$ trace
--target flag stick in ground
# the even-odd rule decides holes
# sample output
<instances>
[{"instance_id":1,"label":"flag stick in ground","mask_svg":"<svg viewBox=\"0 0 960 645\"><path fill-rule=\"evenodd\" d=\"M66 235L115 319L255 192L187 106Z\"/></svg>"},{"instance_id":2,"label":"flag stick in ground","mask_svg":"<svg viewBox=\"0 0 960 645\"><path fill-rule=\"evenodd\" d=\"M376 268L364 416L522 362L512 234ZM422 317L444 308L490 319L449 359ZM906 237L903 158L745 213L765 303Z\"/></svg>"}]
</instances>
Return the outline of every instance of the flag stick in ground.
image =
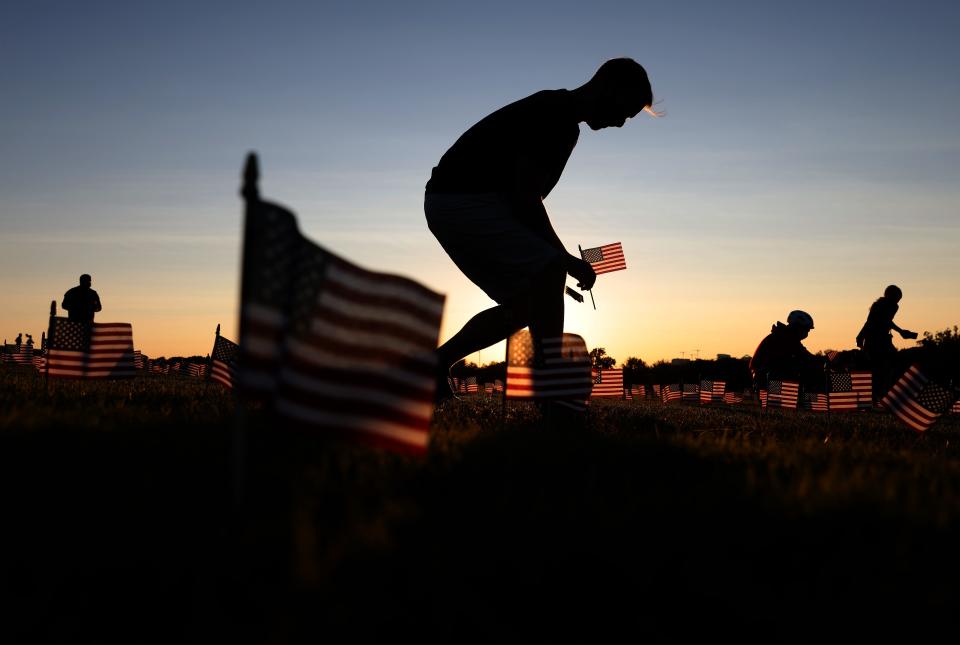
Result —
<instances>
[{"instance_id":1,"label":"flag stick in ground","mask_svg":"<svg viewBox=\"0 0 960 645\"><path fill-rule=\"evenodd\" d=\"M594 310L596 310L596 307L594 297L592 292L592 288L588 290L591 296L591 300L593 305ZM578 244L578 249L581 255L581 259L584 259L582 246Z\"/></svg>"},{"instance_id":2,"label":"flag stick in ground","mask_svg":"<svg viewBox=\"0 0 960 645\"><path fill-rule=\"evenodd\" d=\"M246 472L246 426L245 403L237 394L237 389L233 388L234 392L235 408L234 429L232 447L234 508L239 510L243 506L245 494ZM259 176L257 158L254 153L249 153L244 167L241 193L245 201L244 242L242 246L242 255L245 251L248 228L252 214L259 201L259 193L257 184ZM241 257L241 266L245 266L246 257ZM219 323L217 333L219 336Z\"/></svg>"},{"instance_id":3,"label":"flag stick in ground","mask_svg":"<svg viewBox=\"0 0 960 645\"><path fill-rule=\"evenodd\" d=\"M50 315L48 325L48 335L52 334L53 322L56 315L56 301L52 299L50 307ZM45 361L44 369L45 391L48 396L49 394L49 360Z\"/></svg>"}]
</instances>

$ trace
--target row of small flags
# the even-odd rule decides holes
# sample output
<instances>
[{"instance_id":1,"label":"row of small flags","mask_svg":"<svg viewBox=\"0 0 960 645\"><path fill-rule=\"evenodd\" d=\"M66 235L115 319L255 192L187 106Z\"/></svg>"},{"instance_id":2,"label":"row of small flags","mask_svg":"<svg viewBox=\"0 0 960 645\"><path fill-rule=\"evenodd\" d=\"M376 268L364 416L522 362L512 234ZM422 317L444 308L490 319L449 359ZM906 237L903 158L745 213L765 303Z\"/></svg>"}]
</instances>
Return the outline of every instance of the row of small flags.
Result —
<instances>
[{"instance_id":1,"label":"row of small flags","mask_svg":"<svg viewBox=\"0 0 960 645\"><path fill-rule=\"evenodd\" d=\"M244 172L245 223L243 238L239 345L217 334L207 377L237 389L244 400L258 400L288 426L301 426L400 451L424 452L428 442L435 382L436 349L445 297L408 278L365 270L317 245L299 232L295 215L281 206L259 199L257 157L249 155ZM623 369L593 370L585 342L576 333L543 339L536 348L529 332L524 330L508 338L506 381L481 384L472 376L454 384L463 393L502 392L506 400L548 400L582 410L591 397L654 396L665 402L677 400L709 404L741 402L743 397L726 391L723 381L653 386L650 390L624 386ZM95 323L84 327L61 318L52 318L47 367L52 375L93 378L127 376L136 370L130 324ZM620 243L584 250L583 255L598 274L626 268ZM887 406L900 416L923 416L909 401L923 399L928 383L918 377L894 390L901 392ZM783 382L765 392L765 405L796 406L797 389Z\"/></svg>"},{"instance_id":2,"label":"row of small flags","mask_svg":"<svg viewBox=\"0 0 960 645\"><path fill-rule=\"evenodd\" d=\"M919 432L925 431L944 413L960 413L960 400L956 392L933 381L916 365L912 365L900 378L879 402L879 407L887 409L910 428ZM831 374L828 393L806 393L801 407L812 411L821 412L869 410L874 406L872 395L872 374L854 371L846 374ZM774 407L796 409L800 403L798 397L800 386L797 381L771 380L767 389L761 389L759 393L762 407L767 408Z\"/></svg>"},{"instance_id":3,"label":"row of small flags","mask_svg":"<svg viewBox=\"0 0 960 645\"><path fill-rule=\"evenodd\" d=\"M143 355L141 351L133 349L132 325L128 323L82 323L53 315L50 320L50 331L45 352L37 354L29 344L3 346L2 361L20 365L31 365L46 376L54 378L105 379L129 378L145 372L156 375L178 375L215 381L229 388L233 387L239 350L238 345L219 335L219 326L209 364L190 361L153 361Z\"/></svg>"}]
</instances>

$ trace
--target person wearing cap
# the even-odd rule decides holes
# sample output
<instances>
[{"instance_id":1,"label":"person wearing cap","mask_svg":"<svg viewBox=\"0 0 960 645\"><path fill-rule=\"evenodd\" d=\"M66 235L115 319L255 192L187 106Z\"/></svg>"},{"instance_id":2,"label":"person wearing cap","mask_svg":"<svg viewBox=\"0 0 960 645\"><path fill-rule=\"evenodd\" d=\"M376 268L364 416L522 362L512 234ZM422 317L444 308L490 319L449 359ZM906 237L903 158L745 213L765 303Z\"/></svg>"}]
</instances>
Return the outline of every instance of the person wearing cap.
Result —
<instances>
[{"instance_id":1,"label":"person wearing cap","mask_svg":"<svg viewBox=\"0 0 960 645\"><path fill-rule=\"evenodd\" d=\"M818 391L822 388L824 359L816 356L809 352L802 343L814 326L812 316L803 310L794 310L789 313L786 325L779 321L772 326L771 331L759 344L752 357L749 365L754 381L755 387L766 389L768 378L797 380L802 383L807 391Z\"/></svg>"},{"instance_id":2,"label":"person wearing cap","mask_svg":"<svg viewBox=\"0 0 960 645\"><path fill-rule=\"evenodd\" d=\"M61 307L68 312L68 319L77 322L93 322L95 313L101 311L102 306L97 292L91 288L92 279L89 274L82 274L79 279L79 285L68 290L64 296Z\"/></svg>"},{"instance_id":3,"label":"person wearing cap","mask_svg":"<svg viewBox=\"0 0 960 645\"><path fill-rule=\"evenodd\" d=\"M436 350L438 401L450 395L447 385L448 368L460 359L504 339L528 325L538 350L540 339L558 337L563 333L565 278L569 274L583 291L592 288L597 275L589 263L569 253L553 228L543 202L556 185L579 138L581 121L594 130L620 126L643 110L652 113L653 95L645 69L629 57L605 61L589 81L574 89L543 90L501 108L474 124L443 154L426 184L424 207L428 227L458 269L497 304L475 315L461 330Z\"/></svg>"},{"instance_id":4,"label":"person wearing cap","mask_svg":"<svg viewBox=\"0 0 960 645\"><path fill-rule=\"evenodd\" d=\"M883 296L877 299L870 307L867 319L857 336L856 343L869 362L873 375L873 390L874 400L878 400L886 394L893 382L894 361L897 351L893 343L891 331L896 331L904 339L916 339L919 334L901 328L892 321L899 308L899 303L902 298L902 291L897 285L888 285L885 290Z\"/></svg>"}]
</instances>

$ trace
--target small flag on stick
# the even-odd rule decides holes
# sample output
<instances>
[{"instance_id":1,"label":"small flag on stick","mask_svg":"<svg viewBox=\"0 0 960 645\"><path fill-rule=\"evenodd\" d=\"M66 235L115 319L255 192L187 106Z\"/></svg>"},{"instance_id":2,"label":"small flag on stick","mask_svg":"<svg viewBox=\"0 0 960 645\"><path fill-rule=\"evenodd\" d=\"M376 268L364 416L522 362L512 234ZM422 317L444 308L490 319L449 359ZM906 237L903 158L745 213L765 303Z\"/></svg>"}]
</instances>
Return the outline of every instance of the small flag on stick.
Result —
<instances>
[{"instance_id":1,"label":"small flag on stick","mask_svg":"<svg viewBox=\"0 0 960 645\"><path fill-rule=\"evenodd\" d=\"M594 370L593 387L592 386L591 398L607 398L612 397L621 398L623 395L623 368L605 369Z\"/></svg>"},{"instance_id":2,"label":"small flag on stick","mask_svg":"<svg viewBox=\"0 0 960 645\"><path fill-rule=\"evenodd\" d=\"M918 432L924 432L945 412L950 409L954 399L953 392L929 380L917 365L912 365L894 385L881 401L881 405L887 408L899 419L909 427Z\"/></svg>"}]
</instances>

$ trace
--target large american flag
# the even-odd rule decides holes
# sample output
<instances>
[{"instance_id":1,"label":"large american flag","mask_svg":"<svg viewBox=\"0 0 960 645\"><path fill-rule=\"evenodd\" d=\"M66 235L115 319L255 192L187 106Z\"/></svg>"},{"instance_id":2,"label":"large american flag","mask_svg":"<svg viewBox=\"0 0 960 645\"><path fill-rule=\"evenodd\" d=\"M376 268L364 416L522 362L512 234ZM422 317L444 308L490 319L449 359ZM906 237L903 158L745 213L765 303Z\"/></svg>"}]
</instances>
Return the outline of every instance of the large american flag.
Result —
<instances>
[{"instance_id":1,"label":"large american flag","mask_svg":"<svg viewBox=\"0 0 960 645\"><path fill-rule=\"evenodd\" d=\"M828 399L830 411L868 409L872 408L872 373L865 371L854 371L846 373L830 373L830 389Z\"/></svg>"},{"instance_id":2,"label":"large american flag","mask_svg":"<svg viewBox=\"0 0 960 645\"><path fill-rule=\"evenodd\" d=\"M943 413L950 409L954 399L954 393L930 380L916 365L912 365L894 385L881 401L881 405L887 408L905 424L918 432L922 432L929 428Z\"/></svg>"},{"instance_id":3,"label":"large american flag","mask_svg":"<svg viewBox=\"0 0 960 645\"><path fill-rule=\"evenodd\" d=\"M311 242L299 232L294 214L274 204L260 201L256 190L256 158L251 154L245 173L244 195L247 200L242 287L239 381L245 394L271 402L277 414L291 424L329 432L398 451L419 452L426 451L436 379L436 354L444 297L407 278L365 270Z\"/></svg>"},{"instance_id":4,"label":"large american flag","mask_svg":"<svg viewBox=\"0 0 960 645\"><path fill-rule=\"evenodd\" d=\"M522 330L509 337L507 345L507 366L505 396L511 399L564 399L582 402L588 400L593 386L591 375L591 361L585 342L579 335L566 333L561 337L542 340L542 357L538 360L535 354L532 336L528 330Z\"/></svg>"},{"instance_id":5,"label":"large american flag","mask_svg":"<svg viewBox=\"0 0 960 645\"><path fill-rule=\"evenodd\" d=\"M724 402L724 397L726 385L725 381L702 380L700 384L699 399L701 404L718 403Z\"/></svg>"},{"instance_id":6,"label":"large american flag","mask_svg":"<svg viewBox=\"0 0 960 645\"><path fill-rule=\"evenodd\" d=\"M594 371L593 376L593 385L591 395L592 398L603 398L612 397L621 398L623 395L623 368L615 369L599 369Z\"/></svg>"},{"instance_id":7,"label":"large american flag","mask_svg":"<svg viewBox=\"0 0 960 645\"><path fill-rule=\"evenodd\" d=\"M794 381L770 380L766 392L761 391L761 399L763 407L774 407L795 409L797 407L799 390L799 383Z\"/></svg>"},{"instance_id":8,"label":"large american flag","mask_svg":"<svg viewBox=\"0 0 960 645\"><path fill-rule=\"evenodd\" d=\"M229 388L233 388L236 377L237 363L240 352L239 345L218 334L215 338L215 343L211 355L210 379L218 382Z\"/></svg>"},{"instance_id":9,"label":"large american flag","mask_svg":"<svg viewBox=\"0 0 960 645\"><path fill-rule=\"evenodd\" d=\"M626 269L625 256L620 242L580 250L582 259L590 263L596 274L601 274L614 271Z\"/></svg>"},{"instance_id":10,"label":"large american flag","mask_svg":"<svg viewBox=\"0 0 960 645\"><path fill-rule=\"evenodd\" d=\"M48 375L52 377L81 378L122 378L136 376L133 360L132 324L127 323L86 323L71 321L62 317L53 317L50 321L50 330L48 336Z\"/></svg>"}]
</instances>

